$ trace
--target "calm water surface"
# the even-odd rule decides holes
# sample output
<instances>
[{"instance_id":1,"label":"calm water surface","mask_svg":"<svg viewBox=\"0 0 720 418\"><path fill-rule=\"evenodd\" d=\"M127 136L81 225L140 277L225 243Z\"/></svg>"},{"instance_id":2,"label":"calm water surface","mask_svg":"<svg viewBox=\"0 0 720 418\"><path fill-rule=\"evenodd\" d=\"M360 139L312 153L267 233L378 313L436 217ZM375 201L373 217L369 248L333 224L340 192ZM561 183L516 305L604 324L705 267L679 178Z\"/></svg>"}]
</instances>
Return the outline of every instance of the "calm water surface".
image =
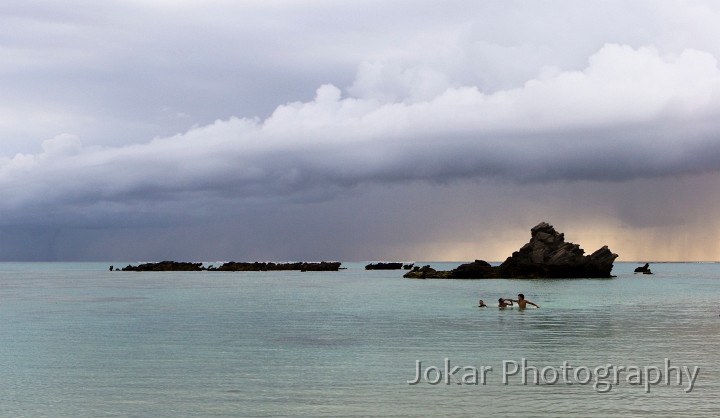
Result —
<instances>
[{"instance_id":1,"label":"calm water surface","mask_svg":"<svg viewBox=\"0 0 720 418\"><path fill-rule=\"evenodd\" d=\"M653 264L653 276L633 275L634 263L616 263L613 280L403 280L401 271L364 271L361 264L346 263L348 271L315 273L285 272L251 272L131 273L106 271L109 263L0 263L0 371L0 417L190 416L536 416L720 416L720 264ZM688 394L688 377L678 386L673 373L670 385L631 385L624 375L604 394L589 384L522 384L519 376L508 376L508 385L502 384L503 362L520 362L524 357L530 367L559 369L563 363L592 370L601 365L663 368L665 358L675 366L700 367L696 383ZM453 366L492 367L484 384L408 384L415 376L416 362L443 370L445 359ZM513 297L521 291L542 309L476 308L479 297L491 305L500 297ZM437 266L453 268L456 263Z\"/></svg>"}]
</instances>

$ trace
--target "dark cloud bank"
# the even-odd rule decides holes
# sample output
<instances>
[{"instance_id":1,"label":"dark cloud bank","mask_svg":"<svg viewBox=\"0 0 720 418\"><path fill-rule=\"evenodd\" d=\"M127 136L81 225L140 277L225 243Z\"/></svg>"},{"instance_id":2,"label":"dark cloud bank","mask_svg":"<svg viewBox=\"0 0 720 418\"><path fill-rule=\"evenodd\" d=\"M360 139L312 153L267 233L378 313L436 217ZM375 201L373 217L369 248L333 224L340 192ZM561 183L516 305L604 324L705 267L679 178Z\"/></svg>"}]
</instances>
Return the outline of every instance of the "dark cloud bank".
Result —
<instances>
[{"instance_id":1,"label":"dark cloud bank","mask_svg":"<svg viewBox=\"0 0 720 418\"><path fill-rule=\"evenodd\" d=\"M487 86L472 72L473 30L454 35L451 46L464 71L440 58L424 61L422 52L414 51L362 60L343 88L316 82L314 98L284 103L265 116L227 117L147 141L130 138L105 142L88 140L78 131L59 132L32 151L11 153L0 160L0 234L0 259L51 259L146 260L166 258L195 260L312 259L500 259L527 240L528 229L541 219L549 221L587 249L607 243L625 259L718 259L716 207L720 199L716 185L720 168L720 70L713 49L663 48L615 43L601 44L587 55L583 64L568 68L546 65L529 75L515 71L519 81L497 79ZM111 136L121 138L123 121L118 121ZM495 53L512 55L519 52L502 48ZM137 129L134 134L153 131Z\"/></svg>"}]
</instances>

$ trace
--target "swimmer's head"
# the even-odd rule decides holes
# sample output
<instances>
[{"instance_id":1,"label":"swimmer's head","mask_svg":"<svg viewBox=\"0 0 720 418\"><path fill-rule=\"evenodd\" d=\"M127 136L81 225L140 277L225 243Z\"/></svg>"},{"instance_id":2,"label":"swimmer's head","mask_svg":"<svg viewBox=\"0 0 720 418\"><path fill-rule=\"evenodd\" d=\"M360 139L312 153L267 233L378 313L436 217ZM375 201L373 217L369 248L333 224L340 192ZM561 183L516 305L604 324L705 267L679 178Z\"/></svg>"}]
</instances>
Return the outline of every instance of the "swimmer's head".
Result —
<instances>
[{"instance_id":1,"label":"swimmer's head","mask_svg":"<svg viewBox=\"0 0 720 418\"><path fill-rule=\"evenodd\" d=\"M521 293L519 295L518 293L518 298L522 300L526 297L523 296L525 295Z\"/></svg>"}]
</instances>

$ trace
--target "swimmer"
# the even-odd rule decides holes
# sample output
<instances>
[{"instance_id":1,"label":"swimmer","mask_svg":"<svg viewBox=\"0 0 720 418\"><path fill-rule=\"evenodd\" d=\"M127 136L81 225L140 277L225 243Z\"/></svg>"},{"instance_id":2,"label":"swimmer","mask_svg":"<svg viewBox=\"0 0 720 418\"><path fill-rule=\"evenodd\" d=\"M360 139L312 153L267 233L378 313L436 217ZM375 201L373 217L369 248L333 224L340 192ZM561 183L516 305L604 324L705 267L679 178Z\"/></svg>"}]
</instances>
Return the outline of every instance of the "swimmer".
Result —
<instances>
[{"instance_id":1,"label":"swimmer","mask_svg":"<svg viewBox=\"0 0 720 418\"><path fill-rule=\"evenodd\" d=\"M525 309L527 304L528 304L532 305L539 309L539 306L531 301L525 300L524 294L520 293L517 300L510 300L517 303L519 308L521 309Z\"/></svg>"},{"instance_id":2,"label":"swimmer","mask_svg":"<svg viewBox=\"0 0 720 418\"><path fill-rule=\"evenodd\" d=\"M499 298L498 301L498 307L500 308L511 307L513 306L513 302L511 299L507 299Z\"/></svg>"},{"instance_id":3,"label":"swimmer","mask_svg":"<svg viewBox=\"0 0 720 418\"><path fill-rule=\"evenodd\" d=\"M479 303L478 307L485 307L487 306L481 298L479 301Z\"/></svg>"}]
</instances>

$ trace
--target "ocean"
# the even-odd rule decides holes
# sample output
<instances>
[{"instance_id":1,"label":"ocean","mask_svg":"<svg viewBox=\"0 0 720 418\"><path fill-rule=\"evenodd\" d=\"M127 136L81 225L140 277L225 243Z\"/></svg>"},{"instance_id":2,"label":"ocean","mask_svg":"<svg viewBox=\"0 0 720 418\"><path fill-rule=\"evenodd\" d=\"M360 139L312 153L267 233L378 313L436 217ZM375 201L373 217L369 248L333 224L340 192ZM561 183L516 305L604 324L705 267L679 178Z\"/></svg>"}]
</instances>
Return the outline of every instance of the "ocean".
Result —
<instances>
[{"instance_id":1,"label":"ocean","mask_svg":"<svg viewBox=\"0 0 720 418\"><path fill-rule=\"evenodd\" d=\"M333 272L112 272L107 269L111 263L0 263L0 417L108 417L433 416L550 416L557 417L656 416L719 416L720 404L720 263L653 263L654 275L633 275L637 263L616 263L612 279L511 280L403 280L403 271L364 271L364 263L343 263L349 269ZM498 297L514 298L521 292L540 309L497 309ZM429 263L438 268L453 268L460 263ZM490 306L477 308L480 297Z\"/></svg>"}]
</instances>

